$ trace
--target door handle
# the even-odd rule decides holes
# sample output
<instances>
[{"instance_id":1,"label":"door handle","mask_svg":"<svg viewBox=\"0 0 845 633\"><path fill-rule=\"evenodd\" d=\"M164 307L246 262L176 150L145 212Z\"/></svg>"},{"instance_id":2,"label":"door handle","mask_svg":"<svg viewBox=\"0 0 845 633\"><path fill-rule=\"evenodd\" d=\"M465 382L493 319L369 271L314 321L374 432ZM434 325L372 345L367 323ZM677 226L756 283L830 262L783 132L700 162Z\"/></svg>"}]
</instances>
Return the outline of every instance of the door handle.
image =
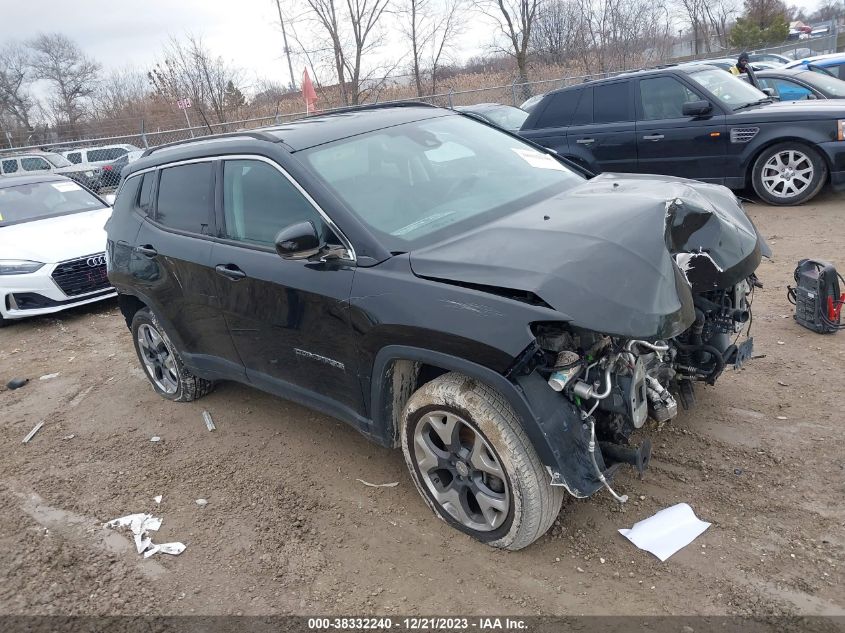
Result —
<instances>
[{"instance_id":1,"label":"door handle","mask_svg":"<svg viewBox=\"0 0 845 633\"><path fill-rule=\"evenodd\" d=\"M663 134L651 134L653 135L648 135L642 136L643 140L654 141L659 141L665 138Z\"/></svg>"},{"instance_id":2,"label":"door handle","mask_svg":"<svg viewBox=\"0 0 845 633\"><path fill-rule=\"evenodd\" d=\"M591 138L580 138L582 139L577 139L576 142L578 144L582 144L587 145L591 144L595 142L595 139Z\"/></svg>"},{"instance_id":3,"label":"door handle","mask_svg":"<svg viewBox=\"0 0 845 633\"><path fill-rule=\"evenodd\" d=\"M221 265L223 264L215 266L215 271L219 274L233 281L237 281L246 277L246 273L233 264Z\"/></svg>"},{"instance_id":4,"label":"door handle","mask_svg":"<svg viewBox=\"0 0 845 633\"><path fill-rule=\"evenodd\" d=\"M146 244L135 247L135 251L148 258L155 258L158 254L157 250L151 245Z\"/></svg>"}]
</instances>

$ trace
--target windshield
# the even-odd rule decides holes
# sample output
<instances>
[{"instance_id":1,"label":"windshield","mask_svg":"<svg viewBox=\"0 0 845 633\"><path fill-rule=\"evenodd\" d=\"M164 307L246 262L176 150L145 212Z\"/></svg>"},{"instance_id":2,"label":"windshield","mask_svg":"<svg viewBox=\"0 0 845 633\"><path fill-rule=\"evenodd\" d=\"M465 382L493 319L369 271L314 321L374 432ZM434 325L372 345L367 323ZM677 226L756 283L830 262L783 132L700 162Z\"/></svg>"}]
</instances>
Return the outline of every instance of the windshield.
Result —
<instances>
[{"instance_id":1,"label":"windshield","mask_svg":"<svg viewBox=\"0 0 845 633\"><path fill-rule=\"evenodd\" d=\"M480 113L497 125L508 130L516 130L520 129L522 125L528 117L528 112L512 107L504 107L500 108L485 110Z\"/></svg>"},{"instance_id":2,"label":"windshield","mask_svg":"<svg viewBox=\"0 0 845 633\"><path fill-rule=\"evenodd\" d=\"M735 76L722 70L711 68L690 73L689 77L696 83L710 92L724 105L733 110L741 108L768 98L766 94Z\"/></svg>"},{"instance_id":3,"label":"windshield","mask_svg":"<svg viewBox=\"0 0 845 633\"><path fill-rule=\"evenodd\" d=\"M800 73L800 79L805 82L818 89L827 96L840 97L845 97L845 81L823 73L809 71Z\"/></svg>"},{"instance_id":4,"label":"windshield","mask_svg":"<svg viewBox=\"0 0 845 633\"><path fill-rule=\"evenodd\" d=\"M37 220L49 217L105 208L103 202L74 182L68 181L53 181L18 185L0 188L0 227L8 225Z\"/></svg>"},{"instance_id":5,"label":"windshield","mask_svg":"<svg viewBox=\"0 0 845 633\"><path fill-rule=\"evenodd\" d=\"M408 123L341 140L304 151L307 162L317 174L337 195L380 239L389 250L397 252L435 242L457 231L469 229L580 184L584 179L554 158L507 134L468 118L457 116L443 117Z\"/></svg>"},{"instance_id":6,"label":"windshield","mask_svg":"<svg viewBox=\"0 0 845 633\"><path fill-rule=\"evenodd\" d=\"M51 153L46 153L41 155L55 167L60 168L70 166L73 164L63 156L59 154Z\"/></svg>"}]
</instances>

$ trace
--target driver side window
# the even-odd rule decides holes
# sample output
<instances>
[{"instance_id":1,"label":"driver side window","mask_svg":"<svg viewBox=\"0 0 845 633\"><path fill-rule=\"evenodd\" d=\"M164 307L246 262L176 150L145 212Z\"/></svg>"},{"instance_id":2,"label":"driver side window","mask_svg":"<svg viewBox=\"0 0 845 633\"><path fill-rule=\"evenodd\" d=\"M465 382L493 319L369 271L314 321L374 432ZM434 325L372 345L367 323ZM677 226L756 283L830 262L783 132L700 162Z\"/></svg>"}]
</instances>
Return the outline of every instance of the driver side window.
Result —
<instances>
[{"instance_id":1,"label":"driver side window","mask_svg":"<svg viewBox=\"0 0 845 633\"><path fill-rule=\"evenodd\" d=\"M659 77L648 79L644 79L639 82L642 113L640 120L655 120L684 118L683 111L684 103L701 99L697 94L692 91L679 81L671 77Z\"/></svg>"},{"instance_id":2,"label":"driver side window","mask_svg":"<svg viewBox=\"0 0 845 633\"><path fill-rule=\"evenodd\" d=\"M327 228L319 213L294 185L276 168L262 161L246 159L242 160L229 160L224 162L223 191L224 237L242 242L263 246L274 246L277 233L289 225L303 221L311 221L319 234L329 241Z\"/></svg>"}]
</instances>

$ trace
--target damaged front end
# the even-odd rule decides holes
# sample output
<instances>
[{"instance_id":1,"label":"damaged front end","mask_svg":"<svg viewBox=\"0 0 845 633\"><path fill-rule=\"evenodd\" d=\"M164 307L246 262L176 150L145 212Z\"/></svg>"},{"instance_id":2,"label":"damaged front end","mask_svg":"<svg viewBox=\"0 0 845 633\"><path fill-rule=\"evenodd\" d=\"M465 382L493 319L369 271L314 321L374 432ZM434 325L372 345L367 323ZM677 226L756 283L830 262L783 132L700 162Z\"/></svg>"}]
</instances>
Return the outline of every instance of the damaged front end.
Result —
<instances>
[{"instance_id":1,"label":"damaged front end","mask_svg":"<svg viewBox=\"0 0 845 633\"><path fill-rule=\"evenodd\" d=\"M566 473L549 468L553 484L566 486L569 490L589 494L603 486L621 503L628 499L611 488L610 479L621 465L630 464L642 477L651 456L651 441L645 438L637 447L631 444L631 435L651 418L660 426L678 416L679 406L686 410L695 404L695 383L713 385L727 367L740 368L751 356L754 344L750 334L752 293L761 285L754 273L763 256L770 256L769 248L731 194L722 188L700 185L665 202L664 233L665 251L685 281L675 285L679 309L663 322L672 325L642 338L631 336L624 324L625 314L619 316L623 335L595 332L574 321L533 323L531 327L536 343L523 358L522 374L528 370L541 376L566 404L576 410L581 422L580 456L573 456L579 467ZM610 175L597 184L599 190L616 179ZM660 314L652 314L653 322L660 322Z\"/></svg>"},{"instance_id":2,"label":"damaged front end","mask_svg":"<svg viewBox=\"0 0 845 633\"><path fill-rule=\"evenodd\" d=\"M753 343L747 336L751 321L751 300L758 283L755 273L762 257L771 253L734 195L724 187L664 176L602 174L569 190L446 241L411 253L411 266L418 276L520 300L555 317L530 320L533 341L507 371L508 380L517 384L533 410L529 426L537 427L551 455L544 459L555 485L565 486L574 496L585 497L603 487L620 464L630 464L642 472L649 460L649 443L632 448L629 438L650 418L664 424L693 403L695 383L714 384L727 366L739 367L750 357Z\"/></svg>"}]
</instances>

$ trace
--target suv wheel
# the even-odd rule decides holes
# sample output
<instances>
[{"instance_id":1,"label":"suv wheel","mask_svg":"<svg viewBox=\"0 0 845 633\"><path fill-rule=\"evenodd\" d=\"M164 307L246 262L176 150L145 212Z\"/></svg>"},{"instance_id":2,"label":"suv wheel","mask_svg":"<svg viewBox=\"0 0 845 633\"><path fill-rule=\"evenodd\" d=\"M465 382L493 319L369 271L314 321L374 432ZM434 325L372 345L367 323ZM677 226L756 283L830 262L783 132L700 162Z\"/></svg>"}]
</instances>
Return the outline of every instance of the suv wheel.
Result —
<instances>
[{"instance_id":1,"label":"suv wheel","mask_svg":"<svg viewBox=\"0 0 845 633\"><path fill-rule=\"evenodd\" d=\"M147 308L142 308L135 313L131 326L131 330L136 351L143 368L155 391L163 397L174 401L187 402L200 398L210 392L214 386L212 382L193 375L184 365L181 358L152 312Z\"/></svg>"},{"instance_id":2,"label":"suv wheel","mask_svg":"<svg viewBox=\"0 0 845 633\"><path fill-rule=\"evenodd\" d=\"M753 167L752 182L756 194L766 202L773 205L796 205L806 202L818 194L827 179L827 166L824 160L816 150L806 145L795 142L784 142L766 149L757 159Z\"/></svg>"},{"instance_id":3,"label":"suv wheel","mask_svg":"<svg viewBox=\"0 0 845 633\"><path fill-rule=\"evenodd\" d=\"M484 384L457 373L448 373L426 384L411 396L403 416L401 438L404 457L417 489L435 513L448 524L491 546L517 551L532 543L547 531L559 513L564 493L562 488L552 486L539 458L512 409L500 394Z\"/></svg>"}]
</instances>

